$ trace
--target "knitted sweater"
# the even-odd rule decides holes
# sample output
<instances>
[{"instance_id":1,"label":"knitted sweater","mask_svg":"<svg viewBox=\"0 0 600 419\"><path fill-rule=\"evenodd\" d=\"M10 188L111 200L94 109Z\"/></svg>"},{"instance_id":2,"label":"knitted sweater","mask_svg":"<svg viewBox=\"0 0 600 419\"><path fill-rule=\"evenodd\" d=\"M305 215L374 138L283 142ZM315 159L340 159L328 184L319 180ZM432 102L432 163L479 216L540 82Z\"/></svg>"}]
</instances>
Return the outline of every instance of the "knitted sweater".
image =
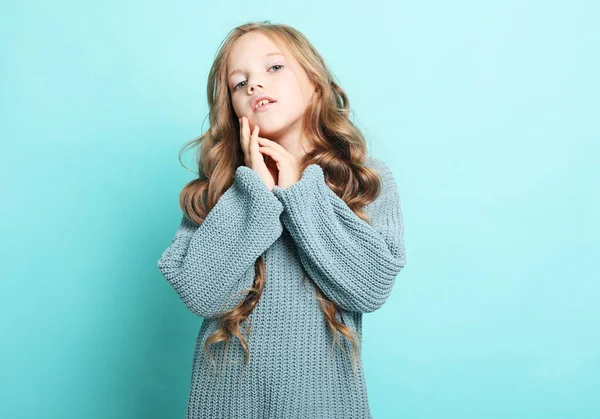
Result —
<instances>
[{"instance_id":1,"label":"knitted sweater","mask_svg":"<svg viewBox=\"0 0 600 419\"><path fill-rule=\"evenodd\" d=\"M337 343L331 352L333 335L309 281L302 281L302 266L322 291L338 308L336 319L362 335L362 314L378 310L390 295L396 276L405 264L402 211L397 187L392 172L384 162L373 157L366 157L365 165L375 168L382 177L382 189L378 197L363 208L371 217L372 225L361 219L325 183L323 169L317 164L308 165L298 182L286 188L275 186L271 192L256 172L244 165L236 169L234 182L222 195L199 227L184 216L172 242L158 260L158 268L189 310L204 319L199 331L193 356L190 391L186 419L309 419L325 418L362 419L371 417L362 361L359 355L356 379L353 374L351 342L342 335L337 334L346 352L341 351ZM243 363L245 353L235 335L229 342L226 365L222 365L225 342L210 345L209 349L219 370L218 377L203 347L205 339L220 326L217 314L240 303L246 295L235 293L252 286L255 274L254 263L263 254L266 262L266 281L262 296L249 318L252 325L251 333L246 336L250 353L248 366Z\"/></svg>"}]
</instances>

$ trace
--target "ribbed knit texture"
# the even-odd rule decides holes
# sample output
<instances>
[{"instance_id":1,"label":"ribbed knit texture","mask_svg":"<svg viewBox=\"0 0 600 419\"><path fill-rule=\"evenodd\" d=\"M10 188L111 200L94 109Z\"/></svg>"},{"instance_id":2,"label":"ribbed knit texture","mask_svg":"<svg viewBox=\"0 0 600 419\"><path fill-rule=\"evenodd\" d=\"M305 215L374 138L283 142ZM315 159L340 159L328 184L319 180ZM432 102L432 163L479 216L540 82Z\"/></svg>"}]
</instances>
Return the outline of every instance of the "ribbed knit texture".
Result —
<instances>
[{"instance_id":1,"label":"ribbed knit texture","mask_svg":"<svg viewBox=\"0 0 600 419\"><path fill-rule=\"evenodd\" d=\"M401 204L393 174L384 161L368 156L364 164L377 170L382 178L381 194L363 208L371 217L371 225L359 218L325 183L323 169L316 164L308 165L298 182L286 188L275 186L271 192L255 171L246 166L237 167L234 183L221 197L199 227L184 216L172 242L158 261L159 270L189 309L204 319L196 338L186 419L315 419L320 418L361 419L372 418L370 410L362 362L359 356L356 381L353 374L351 342L338 333L345 353L336 345L330 353L333 336L310 283L302 280L301 264L323 293L338 306L337 320L362 334L362 313L371 312L382 306L390 294L397 275L406 262ZM222 364L225 341L209 347L221 375L217 376L203 346L206 338L219 327L217 314L240 303L246 295L235 293L253 285L254 263L261 254L266 258L266 283L261 299L250 316L252 330L247 338L250 354L248 366L243 363L245 354L238 339L234 337L230 340L225 371Z\"/></svg>"}]
</instances>

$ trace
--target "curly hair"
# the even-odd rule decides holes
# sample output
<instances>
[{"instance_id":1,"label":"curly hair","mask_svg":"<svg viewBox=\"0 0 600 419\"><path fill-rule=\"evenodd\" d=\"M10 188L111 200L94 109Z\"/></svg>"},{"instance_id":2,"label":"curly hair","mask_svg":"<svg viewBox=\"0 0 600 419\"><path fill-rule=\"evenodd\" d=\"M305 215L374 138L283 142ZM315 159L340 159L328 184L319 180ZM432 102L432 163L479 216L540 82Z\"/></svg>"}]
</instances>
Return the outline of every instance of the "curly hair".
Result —
<instances>
[{"instance_id":1,"label":"curly hair","mask_svg":"<svg viewBox=\"0 0 600 419\"><path fill-rule=\"evenodd\" d=\"M277 45L285 45L316 86L315 94L307 106L302 121L304 131L314 144L314 149L304 155L301 164L302 172L309 165L315 163L322 167L327 185L340 197L357 216L370 224L369 216L360 208L376 199L380 191L381 180L376 170L365 165L367 150L365 139L360 131L349 119L349 100L345 92L334 79L321 55L302 33L288 25L266 22L251 22L234 28L223 41L216 55L208 77L207 88L210 128L203 134L185 144L179 154L191 147L197 147L198 177L187 184L180 193L180 205L187 218L200 225L221 196L233 184L236 168L245 163L239 136L239 121L234 111L227 83L226 60L234 43L243 35L253 31L258 31L267 36ZM218 314L219 328L206 339L204 348L216 368L208 346L224 341L226 353L230 338L234 335L239 339L245 352L245 364L249 358L249 348L243 335L251 332L250 315L260 300L266 281L266 266L262 254L255 263L255 277L252 287L242 291L247 293L243 301L233 308ZM353 369L356 375L357 359L361 344L359 334L336 318L337 308L302 268L304 279L312 283L321 308L333 334L330 356L336 342L344 350L338 339L338 332L353 343ZM242 334L243 322L247 323Z\"/></svg>"}]
</instances>

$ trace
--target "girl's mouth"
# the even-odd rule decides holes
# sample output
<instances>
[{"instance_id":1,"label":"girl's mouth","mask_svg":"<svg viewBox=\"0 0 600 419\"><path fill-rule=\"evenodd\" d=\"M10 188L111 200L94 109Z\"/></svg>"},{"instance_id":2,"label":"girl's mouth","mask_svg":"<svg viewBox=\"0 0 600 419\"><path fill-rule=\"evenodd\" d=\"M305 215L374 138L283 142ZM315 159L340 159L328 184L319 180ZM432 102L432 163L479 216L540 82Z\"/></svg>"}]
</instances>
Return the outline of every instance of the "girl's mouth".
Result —
<instances>
[{"instance_id":1,"label":"girl's mouth","mask_svg":"<svg viewBox=\"0 0 600 419\"><path fill-rule=\"evenodd\" d=\"M254 109L254 112L258 112L269 109L270 107L276 103L277 102L268 102Z\"/></svg>"}]
</instances>

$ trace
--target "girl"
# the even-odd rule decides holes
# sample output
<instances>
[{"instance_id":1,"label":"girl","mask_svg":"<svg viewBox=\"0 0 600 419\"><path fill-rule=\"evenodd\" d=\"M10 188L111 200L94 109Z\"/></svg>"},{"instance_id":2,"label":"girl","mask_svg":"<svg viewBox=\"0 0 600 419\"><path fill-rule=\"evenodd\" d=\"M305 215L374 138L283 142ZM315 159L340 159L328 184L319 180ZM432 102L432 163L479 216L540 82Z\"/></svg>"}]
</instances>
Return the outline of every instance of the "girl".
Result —
<instances>
[{"instance_id":1,"label":"girl","mask_svg":"<svg viewBox=\"0 0 600 419\"><path fill-rule=\"evenodd\" d=\"M290 26L265 22L248 23L233 30L223 44L209 73L208 98L210 109L210 130L195 141L200 147L199 176L184 187L179 200L184 214L178 231L158 262L159 270L191 311L204 319L196 340L187 413L187 419L214 418L371 418L361 358L362 314L377 310L387 300L399 271L406 265L402 214L397 186L390 168L380 160L368 156L363 135L348 119L349 101L341 87L335 83L324 61L305 36Z\"/></svg>"}]
</instances>

